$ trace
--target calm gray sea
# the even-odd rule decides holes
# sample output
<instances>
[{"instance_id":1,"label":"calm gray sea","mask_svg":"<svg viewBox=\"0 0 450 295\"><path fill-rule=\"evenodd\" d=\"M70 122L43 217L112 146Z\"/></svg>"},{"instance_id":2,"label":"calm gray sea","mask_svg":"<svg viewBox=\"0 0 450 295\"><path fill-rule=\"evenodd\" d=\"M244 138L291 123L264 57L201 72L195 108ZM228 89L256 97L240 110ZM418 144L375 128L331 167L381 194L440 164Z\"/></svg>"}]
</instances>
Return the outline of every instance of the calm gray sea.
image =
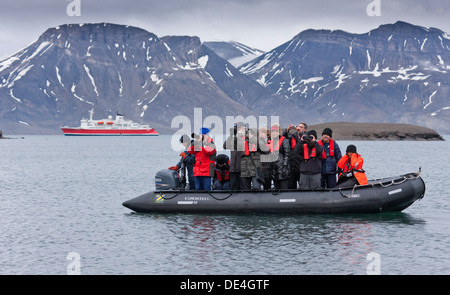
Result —
<instances>
[{"instance_id":1,"label":"calm gray sea","mask_svg":"<svg viewBox=\"0 0 450 295\"><path fill-rule=\"evenodd\" d=\"M369 178L380 178L418 171L420 166L426 185L425 197L401 213L366 215L276 215L252 214L247 215L143 214L133 213L120 204L125 201L154 189L154 176L157 171L178 163L179 155L170 146L171 136L147 137L66 137L62 136L26 136L22 139L0 140L0 274L66 274L75 271L82 274L219 274L227 275L282 274L366 274L375 269L382 274L450 274L450 197L449 188L450 136L445 136L446 142L392 142L388 141L368 142L353 142L365 159L365 169ZM351 142L337 142L343 150Z\"/></svg>"}]
</instances>

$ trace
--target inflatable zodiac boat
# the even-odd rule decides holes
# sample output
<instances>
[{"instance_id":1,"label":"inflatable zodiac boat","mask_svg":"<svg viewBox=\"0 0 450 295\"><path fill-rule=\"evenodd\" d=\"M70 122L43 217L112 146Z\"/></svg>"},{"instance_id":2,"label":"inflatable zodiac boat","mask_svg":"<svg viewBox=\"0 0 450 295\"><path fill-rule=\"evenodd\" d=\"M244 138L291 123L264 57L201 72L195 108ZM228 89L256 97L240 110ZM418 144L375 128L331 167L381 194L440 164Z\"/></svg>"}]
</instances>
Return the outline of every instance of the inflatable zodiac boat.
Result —
<instances>
[{"instance_id":1,"label":"inflatable zodiac boat","mask_svg":"<svg viewBox=\"0 0 450 295\"><path fill-rule=\"evenodd\" d=\"M155 175L156 190L142 195L123 203L123 206L140 213L161 212L202 213L234 213L247 212L280 213L316 214L373 213L402 211L424 196L425 192L425 184L419 172L406 174L401 176L370 180L368 185L341 188L317 190L297 190L243 191L198 191L175 189L180 184L175 171L167 170L162 170Z\"/></svg>"}]
</instances>

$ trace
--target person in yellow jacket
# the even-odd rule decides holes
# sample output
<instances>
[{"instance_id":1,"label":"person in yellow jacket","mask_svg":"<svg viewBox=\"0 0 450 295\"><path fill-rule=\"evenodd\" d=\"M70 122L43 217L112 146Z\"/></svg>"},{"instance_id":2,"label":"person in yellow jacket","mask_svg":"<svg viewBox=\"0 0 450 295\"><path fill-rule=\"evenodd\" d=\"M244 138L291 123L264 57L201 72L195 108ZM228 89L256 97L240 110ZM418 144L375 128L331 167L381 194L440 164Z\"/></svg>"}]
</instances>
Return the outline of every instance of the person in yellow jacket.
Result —
<instances>
[{"instance_id":1,"label":"person in yellow jacket","mask_svg":"<svg viewBox=\"0 0 450 295\"><path fill-rule=\"evenodd\" d=\"M364 185L369 184L364 170L363 169L364 159L357 152L356 146L352 145L349 145L346 150L346 154L339 160L337 165L341 172L339 175L338 184L339 187L346 187L356 185L354 184Z\"/></svg>"}]
</instances>

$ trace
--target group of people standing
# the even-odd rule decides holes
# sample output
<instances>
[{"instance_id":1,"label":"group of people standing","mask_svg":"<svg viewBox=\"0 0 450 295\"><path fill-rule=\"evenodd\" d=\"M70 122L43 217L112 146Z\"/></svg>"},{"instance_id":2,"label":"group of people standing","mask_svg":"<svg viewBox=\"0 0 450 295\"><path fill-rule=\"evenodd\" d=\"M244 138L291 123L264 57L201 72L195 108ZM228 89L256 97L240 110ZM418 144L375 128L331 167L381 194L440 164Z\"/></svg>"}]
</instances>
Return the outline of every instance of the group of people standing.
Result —
<instances>
[{"instance_id":1,"label":"group of people standing","mask_svg":"<svg viewBox=\"0 0 450 295\"><path fill-rule=\"evenodd\" d=\"M322 138L318 140L317 132L313 130L308 131L306 123L302 122L295 126L291 125L284 131L279 124L275 124L269 128L251 129L243 123L238 123L230 130L230 134L223 144L223 148L230 151L230 156L223 154L217 154L213 139L208 134L210 129L202 128L199 135L192 134L192 140L186 135L182 136L180 141L186 148L184 152L180 153L181 159L177 165L168 169L177 170L183 167L187 167L189 184L188 189L205 190L263 190L278 189L289 189L316 190L330 188L352 186L356 184L363 185L368 184L363 167L364 159L358 154L354 145L349 145L343 156L338 144L332 137L332 132L331 128L325 128L322 133Z\"/></svg>"}]
</instances>

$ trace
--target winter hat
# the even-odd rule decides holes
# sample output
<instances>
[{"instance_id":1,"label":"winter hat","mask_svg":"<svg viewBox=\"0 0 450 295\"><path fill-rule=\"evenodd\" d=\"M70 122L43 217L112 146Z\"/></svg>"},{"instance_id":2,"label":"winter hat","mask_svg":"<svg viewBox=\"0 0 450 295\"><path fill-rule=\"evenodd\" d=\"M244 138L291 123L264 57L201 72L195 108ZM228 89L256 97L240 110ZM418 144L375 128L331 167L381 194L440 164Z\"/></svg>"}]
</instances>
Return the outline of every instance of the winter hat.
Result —
<instances>
[{"instance_id":1,"label":"winter hat","mask_svg":"<svg viewBox=\"0 0 450 295\"><path fill-rule=\"evenodd\" d=\"M322 133L322 135L327 135L331 137L332 137L332 130L329 128L325 128Z\"/></svg>"},{"instance_id":2,"label":"winter hat","mask_svg":"<svg viewBox=\"0 0 450 295\"><path fill-rule=\"evenodd\" d=\"M207 128L203 127L200 129L200 134L203 134L201 135L206 134L207 134L211 131Z\"/></svg>"},{"instance_id":3,"label":"winter hat","mask_svg":"<svg viewBox=\"0 0 450 295\"><path fill-rule=\"evenodd\" d=\"M229 159L227 155L223 154L221 154L217 156L216 159L217 164L227 164Z\"/></svg>"},{"instance_id":4,"label":"winter hat","mask_svg":"<svg viewBox=\"0 0 450 295\"><path fill-rule=\"evenodd\" d=\"M357 153L357 149L355 145L348 145L346 151L346 153L350 152L355 153Z\"/></svg>"},{"instance_id":5,"label":"winter hat","mask_svg":"<svg viewBox=\"0 0 450 295\"><path fill-rule=\"evenodd\" d=\"M307 132L307 135L313 135L317 140L317 132L315 130L311 130Z\"/></svg>"}]
</instances>

